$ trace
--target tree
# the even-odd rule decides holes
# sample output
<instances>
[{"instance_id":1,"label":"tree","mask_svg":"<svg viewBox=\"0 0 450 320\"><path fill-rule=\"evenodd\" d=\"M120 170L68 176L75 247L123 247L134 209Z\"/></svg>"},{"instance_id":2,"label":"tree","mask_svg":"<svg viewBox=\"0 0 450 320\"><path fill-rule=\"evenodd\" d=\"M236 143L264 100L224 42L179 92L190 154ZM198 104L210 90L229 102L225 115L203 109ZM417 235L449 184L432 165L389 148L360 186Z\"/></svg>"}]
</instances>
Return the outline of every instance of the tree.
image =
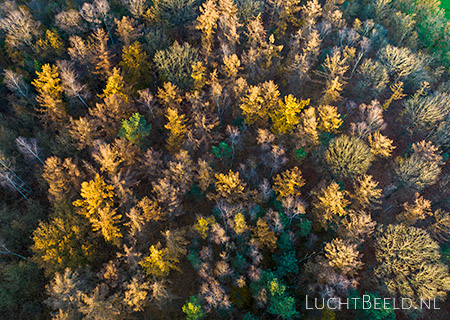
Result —
<instances>
[{"instance_id":1,"label":"tree","mask_svg":"<svg viewBox=\"0 0 450 320\"><path fill-rule=\"evenodd\" d=\"M32 163L36 160L40 162L40 163L44 165L44 163L41 158L40 155L40 148L38 147L37 140L33 138L28 139L23 137L18 136L15 141L17 147L19 151L22 154L26 160Z\"/></svg>"},{"instance_id":2,"label":"tree","mask_svg":"<svg viewBox=\"0 0 450 320\"><path fill-rule=\"evenodd\" d=\"M97 286L90 294L82 294L82 300L83 304L80 306L79 310L85 315L84 319L94 320L109 319L113 320L117 320L121 318L120 300L117 294L115 294L108 296L108 289L107 285L102 283Z\"/></svg>"},{"instance_id":3,"label":"tree","mask_svg":"<svg viewBox=\"0 0 450 320\"><path fill-rule=\"evenodd\" d=\"M393 151L396 147L392 145L394 141L384 136L378 131L373 134L369 135L368 139L371 153L375 155L379 155L380 157L384 157L386 158L390 156Z\"/></svg>"},{"instance_id":4,"label":"tree","mask_svg":"<svg viewBox=\"0 0 450 320\"><path fill-rule=\"evenodd\" d=\"M267 125L269 113L274 110L278 102L278 98L280 94L277 87L272 80L259 85L250 87L245 96L241 98L241 103L240 108L245 119L243 120L249 125L256 124L257 126L264 127Z\"/></svg>"},{"instance_id":5,"label":"tree","mask_svg":"<svg viewBox=\"0 0 450 320\"><path fill-rule=\"evenodd\" d=\"M57 62L58 68L60 72L62 84L62 88L67 95L71 97L77 97L83 104L86 108L90 108L87 104L84 99L87 97L86 86L79 83L77 79L78 76L68 61L63 60Z\"/></svg>"},{"instance_id":6,"label":"tree","mask_svg":"<svg viewBox=\"0 0 450 320\"><path fill-rule=\"evenodd\" d=\"M33 244L32 248L34 255L34 260L49 274L62 271L66 268L70 268L74 269L85 266L94 261L95 257L94 245L90 240L89 227L78 217L69 210L63 214L60 214L47 222L41 222L33 234Z\"/></svg>"},{"instance_id":7,"label":"tree","mask_svg":"<svg viewBox=\"0 0 450 320\"><path fill-rule=\"evenodd\" d=\"M305 185L305 182L298 167L294 167L290 170L287 170L281 174L277 175L274 180L274 188L273 186L274 191L278 193L278 200L291 196L297 197L297 196L301 195L300 188Z\"/></svg>"},{"instance_id":8,"label":"tree","mask_svg":"<svg viewBox=\"0 0 450 320\"><path fill-rule=\"evenodd\" d=\"M36 71L38 78L32 81L32 82L39 94L37 100L41 107L40 111L42 114L43 119L46 124L51 124L54 126L61 126L68 118L67 112L62 100L62 88L60 83L61 81L59 75L58 68L49 64L42 65L42 72Z\"/></svg>"},{"instance_id":9,"label":"tree","mask_svg":"<svg viewBox=\"0 0 450 320\"><path fill-rule=\"evenodd\" d=\"M411 155L405 158L399 157L396 160L394 170L397 176L396 181L398 185L417 191L421 191L426 187L432 185L436 182L441 171L441 169L439 165L442 159L440 155L436 155L433 150L430 157L430 151L424 152L424 149L417 144L413 144L413 151Z\"/></svg>"},{"instance_id":10,"label":"tree","mask_svg":"<svg viewBox=\"0 0 450 320\"><path fill-rule=\"evenodd\" d=\"M81 181L79 180L82 178L81 173L77 167L73 162L71 158L67 158L63 161L57 157L53 156L46 159L44 169L42 176L46 181L49 186L48 192L50 201L56 204L68 201L77 194L77 189Z\"/></svg>"},{"instance_id":11,"label":"tree","mask_svg":"<svg viewBox=\"0 0 450 320\"><path fill-rule=\"evenodd\" d=\"M127 121L126 119L122 120L122 127L118 134L119 137L124 137L133 144L140 145L142 139L148 136L151 128L151 124L147 125L147 123L143 116L138 113L134 113Z\"/></svg>"},{"instance_id":12,"label":"tree","mask_svg":"<svg viewBox=\"0 0 450 320\"><path fill-rule=\"evenodd\" d=\"M217 22L220 16L216 2L216 0L208 0L204 2L200 8L200 14L197 18L196 28L202 32L202 46L204 55L207 57L209 56L212 50L213 44L213 38L215 31L217 28Z\"/></svg>"},{"instance_id":13,"label":"tree","mask_svg":"<svg viewBox=\"0 0 450 320\"><path fill-rule=\"evenodd\" d=\"M176 41L169 49L157 51L154 58L154 62L162 81L172 83L183 89L184 89L191 85L192 66L198 59L197 49L193 48L186 42L181 45Z\"/></svg>"},{"instance_id":14,"label":"tree","mask_svg":"<svg viewBox=\"0 0 450 320\"><path fill-rule=\"evenodd\" d=\"M298 126L294 130L293 134L296 139L296 146L300 149L310 150L319 144L318 123L316 116L315 108L311 107L303 111L300 116L300 122Z\"/></svg>"},{"instance_id":15,"label":"tree","mask_svg":"<svg viewBox=\"0 0 450 320\"><path fill-rule=\"evenodd\" d=\"M284 97L284 102L281 100L279 100L279 107L269 114L272 121L272 131L276 134L284 134L292 132L294 128L300 121L299 115L303 108L309 105L309 100L302 100L298 101L293 95L289 95Z\"/></svg>"},{"instance_id":16,"label":"tree","mask_svg":"<svg viewBox=\"0 0 450 320\"><path fill-rule=\"evenodd\" d=\"M185 139L187 131L186 124L185 115L183 114L180 115L176 109L168 107L166 117L168 121L164 128L169 129L169 136L167 140L167 149L173 154L179 151Z\"/></svg>"},{"instance_id":17,"label":"tree","mask_svg":"<svg viewBox=\"0 0 450 320\"><path fill-rule=\"evenodd\" d=\"M256 227L252 229L253 234L253 238L257 241L257 244L261 247L266 247L272 252L276 249L277 245L276 244L277 238L275 234L269 227L266 221L261 218L259 218L256 223Z\"/></svg>"},{"instance_id":18,"label":"tree","mask_svg":"<svg viewBox=\"0 0 450 320\"><path fill-rule=\"evenodd\" d=\"M107 36L105 32L102 28L97 28L94 32L89 39L89 50L91 54L93 63L95 67L94 73L100 75L102 79L108 79L112 74L111 70L112 68L112 64L111 60L113 56L108 49L107 42Z\"/></svg>"},{"instance_id":19,"label":"tree","mask_svg":"<svg viewBox=\"0 0 450 320\"><path fill-rule=\"evenodd\" d=\"M215 184L216 194L208 194L208 198L217 200L224 200L230 202L237 202L241 200L245 200L247 197L247 192L245 191L246 183L241 180L239 176L239 172L234 172L231 170L229 170L228 174L224 174L220 173L215 175L216 180Z\"/></svg>"},{"instance_id":20,"label":"tree","mask_svg":"<svg viewBox=\"0 0 450 320\"><path fill-rule=\"evenodd\" d=\"M364 175L357 178L355 182L353 183L354 187L354 193L351 197L356 201L355 206L360 209L373 208L377 206L380 202L379 200L382 195L382 189L378 188L378 182L374 180L372 176L368 175Z\"/></svg>"},{"instance_id":21,"label":"tree","mask_svg":"<svg viewBox=\"0 0 450 320\"><path fill-rule=\"evenodd\" d=\"M403 118L406 124L406 127L410 133L418 134L422 137L435 143L439 146L440 145L448 146L450 142L445 123L446 123L450 113L450 95L446 93L434 93L436 94L426 96L416 95L404 101L404 107Z\"/></svg>"},{"instance_id":22,"label":"tree","mask_svg":"<svg viewBox=\"0 0 450 320\"><path fill-rule=\"evenodd\" d=\"M375 274L393 297L400 297L409 298L417 305L419 299L443 299L450 288L450 278L447 267L440 260L440 253L438 244L432 239L426 231L418 228L401 225L390 225L381 229L377 236L376 249L376 257L378 265L375 270Z\"/></svg>"},{"instance_id":23,"label":"tree","mask_svg":"<svg viewBox=\"0 0 450 320\"><path fill-rule=\"evenodd\" d=\"M415 196L414 203L411 205L407 203L404 203L404 211L398 215L397 215L396 219L400 222L404 223L408 225L413 225L419 220L424 220L428 216L432 216L433 214L431 210L431 201L425 199L418 194L420 193L416 193Z\"/></svg>"},{"instance_id":24,"label":"tree","mask_svg":"<svg viewBox=\"0 0 450 320\"><path fill-rule=\"evenodd\" d=\"M328 260L329 265L334 268L339 272L345 275L354 276L358 269L362 268L361 256L357 249L357 244L353 244L347 243L340 239L335 238L330 242L326 244L324 250L325 252L325 256Z\"/></svg>"},{"instance_id":25,"label":"tree","mask_svg":"<svg viewBox=\"0 0 450 320\"><path fill-rule=\"evenodd\" d=\"M115 19L115 23L117 26L116 31L119 35L121 41L124 45L124 47L129 47L131 43L138 39L139 37L143 35L142 31L143 25L136 25L136 21L132 18L125 16L123 16L121 20ZM136 0L141 1L143 0Z\"/></svg>"},{"instance_id":26,"label":"tree","mask_svg":"<svg viewBox=\"0 0 450 320\"><path fill-rule=\"evenodd\" d=\"M112 75L108 77L107 83L102 95L98 96L103 99L108 98L114 95L117 95L121 97L125 102L129 102L129 97L127 93L127 89L125 85L125 81L120 73L120 69L114 67Z\"/></svg>"},{"instance_id":27,"label":"tree","mask_svg":"<svg viewBox=\"0 0 450 320\"><path fill-rule=\"evenodd\" d=\"M46 286L46 290L49 296L49 297L45 302L54 310L58 310L58 311L53 319L58 319L58 315L62 318L64 314L75 319L79 318L81 315L78 309L81 302L81 294L86 288L86 279L76 272L73 272L70 268L66 268L63 272L55 274L53 280Z\"/></svg>"},{"instance_id":28,"label":"tree","mask_svg":"<svg viewBox=\"0 0 450 320\"><path fill-rule=\"evenodd\" d=\"M156 277L160 278L164 278L168 276L170 270L174 269L178 270L176 264L179 260L171 258L170 256L168 248L162 248L161 243L156 244L158 245L151 245L149 249L150 251L150 255L139 262L142 267L147 275Z\"/></svg>"},{"instance_id":29,"label":"tree","mask_svg":"<svg viewBox=\"0 0 450 320\"><path fill-rule=\"evenodd\" d=\"M3 72L4 77L3 81L9 90L13 91L20 94L20 95L29 100L28 96L29 94L28 90L30 90L23 79L23 76L11 70L8 69Z\"/></svg>"},{"instance_id":30,"label":"tree","mask_svg":"<svg viewBox=\"0 0 450 320\"><path fill-rule=\"evenodd\" d=\"M369 168L374 157L369 148L363 141L357 138L344 135L340 135L340 136L332 140L328 148L325 153L325 161L330 167L333 173L337 176L343 178L351 178L365 173Z\"/></svg>"},{"instance_id":31,"label":"tree","mask_svg":"<svg viewBox=\"0 0 450 320\"><path fill-rule=\"evenodd\" d=\"M22 6L16 7L15 2L13 6L8 12L6 16L2 17L0 20L0 28L5 31L6 35L6 41L11 47L16 48L22 48L31 47L33 41L36 37L40 35L40 23L36 21L27 9L26 6Z\"/></svg>"},{"instance_id":32,"label":"tree","mask_svg":"<svg viewBox=\"0 0 450 320\"><path fill-rule=\"evenodd\" d=\"M346 208L350 203L345 197L348 193L345 191L340 191L340 186L336 182L332 182L327 188L322 188L317 196L317 200L313 203L315 215L324 229L328 229L328 225L332 222L336 222L337 217L341 217L347 214Z\"/></svg>"},{"instance_id":33,"label":"tree","mask_svg":"<svg viewBox=\"0 0 450 320\"><path fill-rule=\"evenodd\" d=\"M319 121L318 129L325 132L332 133L336 133L343 122L340 115L337 111L337 107L332 106L328 105L322 105L317 108Z\"/></svg>"},{"instance_id":34,"label":"tree","mask_svg":"<svg viewBox=\"0 0 450 320\"><path fill-rule=\"evenodd\" d=\"M116 209L113 208L113 198L114 194L112 186L106 184L101 176L97 174L94 180L87 182L86 181L81 184L81 199L74 201L73 205L80 208L78 212L90 220L93 230L96 231L100 230L103 236L107 242L117 242L118 238L122 237L119 227L117 225L121 218L121 214L116 214Z\"/></svg>"},{"instance_id":35,"label":"tree","mask_svg":"<svg viewBox=\"0 0 450 320\"><path fill-rule=\"evenodd\" d=\"M141 43L136 40L134 43L128 46L123 49L121 65L123 69L125 75L124 79L128 84L133 86L133 88L140 89L145 88L150 81L150 64L147 53L145 52Z\"/></svg>"},{"instance_id":36,"label":"tree","mask_svg":"<svg viewBox=\"0 0 450 320\"><path fill-rule=\"evenodd\" d=\"M189 320L200 320L206 317L206 314L201 304L200 298L197 296L191 296L189 300L183 305L182 310L186 315L186 319Z\"/></svg>"}]
</instances>

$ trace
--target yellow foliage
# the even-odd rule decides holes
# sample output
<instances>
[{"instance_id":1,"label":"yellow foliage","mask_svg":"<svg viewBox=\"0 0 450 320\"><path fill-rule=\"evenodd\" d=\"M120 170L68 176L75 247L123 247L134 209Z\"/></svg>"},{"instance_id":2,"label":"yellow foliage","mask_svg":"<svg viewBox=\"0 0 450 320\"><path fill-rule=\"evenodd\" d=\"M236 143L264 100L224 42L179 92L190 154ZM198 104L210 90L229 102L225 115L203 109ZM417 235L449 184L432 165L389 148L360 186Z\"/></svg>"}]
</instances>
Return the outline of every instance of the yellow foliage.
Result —
<instances>
[{"instance_id":1,"label":"yellow foliage","mask_svg":"<svg viewBox=\"0 0 450 320\"><path fill-rule=\"evenodd\" d=\"M114 95L118 95L122 97L125 102L129 102L129 98L128 95L124 92L126 92L125 87L125 83L121 74L120 73L120 69L114 67L112 75L108 77L107 83L102 95L99 95L100 98L106 98L110 97Z\"/></svg>"},{"instance_id":2,"label":"yellow foliage","mask_svg":"<svg viewBox=\"0 0 450 320\"><path fill-rule=\"evenodd\" d=\"M166 248L162 249L160 242L156 246L152 245L149 250L150 251L150 255L139 262L139 263L143 268L147 274L147 275L151 275L162 278L168 276L170 270L179 268L174 264L179 261L172 259L170 259L168 249Z\"/></svg>"},{"instance_id":3,"label":"yellow foliage","mask_svg":"<svg viewBox=\"0 0 450 320\"><path fill-rule=\"evenodd\" d=\"M234 217L234 226L233 228L236 233L237 234L239 235L243 233L247 230L247 225L245 220L245 216L241 213L237 213Z\"/></svg>"},{"instance_id":4,"label":"yellow foliage","mask_svg":"<svg viewBox=\"0 0 450 320\"><path fill-rule=\"evenodd\" d=\"M274 180L274 188L273 186L274 191L280 195L276 198L279 200L287 196L297 196L301 195L300 188L305 185L305 182L298 167L295 167L290 170L287 170L281 174L277 175Z\"/></svg>"},{"instance_id":5,"label":"yellow foliage","mask_svg":"<svg viewBox=\"0 0 450 320\"><path fill-rule=\"evenodd\" d=\"M199 233L202 237L204 240L208 236L208 232L212 224L216 223L214 216L211 216L206 218L204 217L199 217L197 218L197 222L193 227L193 229Z\"/></svg>"},{"instance_id":6,"label":"yellow foliage","mask_svg":"<svg viewBox=\"0 0 450 320\"><path fill-rule=\"evenodd\" d=\"M336 133L339 128L342 124L343 122L340 117L340 115L337 111L337 107L336 107L329 105L323 105L318 107L318 115L320 120L319 125L319 130L326 132L332 133Z\"/></svg>"},{"instance_id":7,"label":"yellow foliage","mask_svg":"<svg viewBox=\"0 0 450 320\"><path fill-rule=\"evenodd\" d=\"M206 68L202 62L198 61L193 64L192 65L192 72L191 76L194 80L194 89L199 91L203 88L206 83Z\"/></svg>"},{"instance_id":8,"label":"yellow foliage","mask_svg":"<svg viewBox=\"0 0 450 320\"><path fill-rule=\"evenodd\" d=\"M219 199L225 199L231 201L242 199L246 198L245 189L246 185L239 177L239 172L234 172L230 170L228 174L224 174L220 173L215 175L217 182L216 180L215 186Z\"/></svg>"},{"instance_id":9,"label":"yellow foliage","mask_svg":"<svg viewBox=\"0 0 450 320\"><path fill-rule=\"evenodd\" d=\"M320 222L324 228L328 228L328 222L335 220L337 216L341 217L347 214L346 207L351 203L345 198L346 192L344 191L340 191L340 186L336 182L332 182L327 188L321 190L320 194L317 196L317 200L314 204L314 208L317 216Z\"/></svg>"},{"instance_id":10,"label":"yellow foliage","mask_svg":"<svg viewBox=\"0 0 450 320\"><path fill-rule=\"evenodd\" d=\"M395 100L399 100L407 96L403 92L403 82L399 81L401 82L397 82L390 87L392 94L390 98L383 104L382 108L383 110L387 110L391 103Z\"/></svg>"},{"instance_id":11,"label":"yellow foliage","mask_svg":"<svg viewBox=\"0 0 450 320\"><path fill-rule=\"evenodd\" d=\"M294 128L300 121L299 113L309 104L310 100L302 100L298 101L293 95L289 94L288 96L285 96L284 101L280 100L278 102L279 105L277 109L270 113L270 117L272 121L272 131L276 134L281 134L290 133Z\"/></svg>"},{"instance_id":12,"label":"yellow foliage","mask_svg":"<svg viewBox=\"0 0 450 320\"><path fill-rule=\"evenodd\" d=\"M374 155L379 155L382 157L389 157L395 148L396 147L392 145L394 141L390 139L385 136L384 136L378 131L373 134L369 135L368 139L371 151Z\"/></svg>"},{"instance_id":13,"label":"yellow foliage","mask_svg":"<svg viewBox=\"0 0 450 320\"><path fill-rule=\"evenodd\" d=\"M174 154L178 152L181 148L182 143L184 142L187 131L186 124L185 115L181 114L181 116L176 109L172 108L167 108L166 118L168 119L168 123L164 127L169 130L169 137L167 140L167 148L170 153Z\"/></svg>"}]
</instances>

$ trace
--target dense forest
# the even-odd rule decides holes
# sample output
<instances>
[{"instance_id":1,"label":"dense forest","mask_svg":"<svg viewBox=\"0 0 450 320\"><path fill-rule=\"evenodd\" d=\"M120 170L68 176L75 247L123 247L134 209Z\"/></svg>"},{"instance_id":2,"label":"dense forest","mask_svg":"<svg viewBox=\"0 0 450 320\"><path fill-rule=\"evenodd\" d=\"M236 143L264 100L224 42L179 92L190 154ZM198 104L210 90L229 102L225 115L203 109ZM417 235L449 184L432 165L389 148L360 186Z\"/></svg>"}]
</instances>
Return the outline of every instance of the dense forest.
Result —
<instances>
[{"instance_id":1,"label":"dense forest","mask_svg":"<svg viewBox=\"0 0 450 320\"><path fill-rule=\"evenodd\" d=\"M307 319L311 320L354 319L449 319L450 255L450 25L437 0L59 0L0 0L0 319L189 319ZM411 308L395 308L395 300L404 298L411 302ZM422 300L433 301L435 308L422 308ZM338 299L351 302L342 309Z\"/></svg>"}]
</instances>

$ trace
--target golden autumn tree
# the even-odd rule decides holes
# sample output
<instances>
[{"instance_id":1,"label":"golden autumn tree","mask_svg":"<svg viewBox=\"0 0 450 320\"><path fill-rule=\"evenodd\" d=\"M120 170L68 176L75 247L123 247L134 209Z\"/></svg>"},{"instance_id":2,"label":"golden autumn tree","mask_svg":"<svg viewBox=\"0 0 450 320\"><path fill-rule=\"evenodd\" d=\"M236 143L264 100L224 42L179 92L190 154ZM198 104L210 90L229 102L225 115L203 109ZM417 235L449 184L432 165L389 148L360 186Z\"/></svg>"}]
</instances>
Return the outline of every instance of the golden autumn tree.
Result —
<instances>
[{"instance_id":1,"label":"golden autumn tree","mask_svg":"<svg viewBox=\"0 0 450 320\"><path fill-rule=\"evenodd\" d=\"M310 100L302 100L298 101L292 94L285 96L284 100L278 100L278 107L269 114L272 121L272 131L276 134L283 134L290 133L294 128L300 121L300 113L304 107L308 106Z\"/></svg>"},{"instance_id":2,"label":"golden autumn tree","mask_svg":"<svg viewBox=\"0 0 450 320\"><path fill-rule=\"evenodd\" d=\"M33 244L32 249L35 255L34 259L48 274L59 271L63 271L66 267L73 268L83 267L94 260L94 245L90 240L89 227L86 223L82 221L80 216L74 215L70 210L55 217L47 222L42 221L33 234Z\"/></svg>"},{"instance_id":3,"label":"golden autumn tree","mask_svg":"<svg viewBox=\"0 0 450 320\"><path fill-rule=\"evenodd\" d=\"M112 207L114 206L113 200L114 194L112 186L106 184L103 178L97 174L94 180L87 182L86 181L81 184L81 195L82 199L77 200L73 202L74 206L79 208L79 213L89 219L92 225L93 231L100 231L107 242L116 242L118 238L122 237L120 229L117 225L122 216L116 213L116 209Z\"/></svg>"},{"instance_id":4,"label":"golden autumn tree","mask_svg":"<svg viewBox=\"0 0 450 320\"><path fill-rule=\"evenodd\" d=\"M330 133L336 133L338 129L339 129L343 122L341 119L340 115L337 111L337 107L329 105L322 105L317 108L319 120L319 127L318 125L319 130Z\"/></svg>"},{"instance_id":5,"label":"golden autumn tree","mask_svg":"<svg viewBox=\"0 0 450 320\"><path fill-rule=\"evenodd\" d=\"M217 200L222 199L231 202L239 201L240 200L244 200L247 198L247 194L245 190L247 184L241 180L239 176L239 172L233 172L231 169L228 174L219 173L215 175L216 179L215 186L216 194L208 194L208 198Z\"/></svg>"},{"instance_id":6,"label":"golden autumn tree","mask_svg":"<svg viewBox=\"0 0 450 320\"><path fill-rule=\"evenodd\" d=\"M207 56L211 53L213 44L213 38L219 17L220 17L218 8L215 0L208 0L204 2L200 8L200 14L197 19L196 29L202 31L202 47L204 51L205 56Z\"/></svg>"},{"instance_id":7,"label":"golden autumn tree","mask_svg":"<svg viewBox=\"0 0 450 320\"><path fill-rule=\"evenodd\" d=\"M169 136L167 140L167 148L171 154L176 154L181 148L181 146L185 139L187 132L185 114L179 114L177 110L173 108L168 108L166 113L166 117L168 121L164 127L169 130Z\"/></svg>"},{"instance_id":8,"label":"golden autumn tree","mask_svg":"<svg viewBox=\"0 0 450 320\"><path fill-rule=\"evenodd\" d=\"M378 131L373 134L369 135L368 139L371 153L378 156L386 158L390 156L395 148L396 147L392 145L394 141L381 134L379 131Z\"/></svg>"},{"instance_id":9,"label":"golden autumn tree","mask_svg":"<svg viewBox=\"0 0 450 320\"><path fill-rule=\"evenodd\" d=\"M137 89L145 88L149 83L151 79L150 65L149 58L143 47L141 43L136 40L134 43L128 46L123 49L121 65L123 69L124 73L124 79L127 84L132 86Z\"/></svg>"},{"instance_id":10,"label":"golden autumn tree","mask_svg":"<svg viewBox=\"0 0 450 320\"><path fill-rule=\"evenodd\" d=\"M302 177L301 172L298 167L293 167L293 168L282 173L277 175L274 180L274 185L273 187L274 191L278 193L278 201L288 196L297 196L301 195L300 188L305 185L305 181Z\"/></svg>"},{"instance_id":11,"label":"golden autumn tree","mask_svg":"<svg viewBox=\"0 0 450 320\"><path fill-rule=\"evenodd\" d=\"M103 89L103 94L99 95L100 98L105 99L110 97L114 95L119 95L125 102L129 102L129 97L127 93L127 89L125 85L125 82L120 72L120 68L114 68L113 71L112 75L108 78L106 86L104 90Z\"/></svg>"},{"instance_id":12,"label":"golden autumn tree","mask_svg":"<svg viewBox=\"0 0 450 320\"><path fill-rule=\"evenodd\" d=\"M259 85L250 87L245 95L241 99L241 103L240 108L244 117L245 124L251 125L254 124L258 126L263 127L267 125L269 114L276 106L278 102L279 93L277 85L275 85L273 81L268 81Z\"/></svg>"},{"instance_id":13,"label":"golden autumn tree","mask_svg":"<svg viewBox=\"0 0 450 320\"><path fill-rule=\"evenodd\" d=\"M61 81L57 66L46 64L42 66L42 71L36 71L38 78L32 81L32 83L35 87L38 93L37 100L41 108L38 110L42 113L42 117L45 123L56 127L61 126L64 122L68 120L67 110L62 100L62 91Z\"/></svg>"},{"instance_id":14,"label":"golden autumn tree","mask_svg":"<svg viewBox=\"0 0 450 320\"><path fill-rule=\"evenodd\" d=\"M345 216L347 213L346 207L351 203L344 197L347 195L347 191L341 191L339 186L336 182L332 182L328 187L322 188L317 196L317 200L313 204L314 212L320 224L327 230L329 224L336 221L340 217Z\"/></svg>"},{"instance_id":15,"label":"golden autumn tree","mask_svg":"<svg viewBox=\"0 0 450 320\"><path fill-rule=\"evenodd\" d=\"M162 248L162 244L158 242L157 245L151 245L149 249L150 255L145 258L139 262L143 269L148 276L154 276L159 278L163 278L168 276L169 272L173 269L179 270L176 264L177 260L170 256L168 248Z\"/></svg>"}]
</instances>

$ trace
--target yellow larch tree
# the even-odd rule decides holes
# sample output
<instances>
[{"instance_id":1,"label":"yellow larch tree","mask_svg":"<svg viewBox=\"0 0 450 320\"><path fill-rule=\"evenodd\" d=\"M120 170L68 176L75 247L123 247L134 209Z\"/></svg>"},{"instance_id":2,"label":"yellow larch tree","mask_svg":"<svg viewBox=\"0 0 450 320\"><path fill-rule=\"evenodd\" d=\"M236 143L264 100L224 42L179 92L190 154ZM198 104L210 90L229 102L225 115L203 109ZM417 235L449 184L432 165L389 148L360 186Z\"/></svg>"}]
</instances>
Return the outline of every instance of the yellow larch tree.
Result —
<instances>
[{"instance_id":1,"label":"yellow larch tree","mask_svg":"<svg viewBox=\"0 0 450 320\"><path fill-rule=\"evenodd\" d=\"M37 100L41 108L39 111L43 114L43 119L45 123L59 126L68 120L68 114L62 100L62 92L61 81L57 66L48 64L44 64L41 71L36 71L38 78L32 81L32 83L35 87L38 93Z\"/></svg>"},{"instance_id":2,"label":"yellow larch tree","mask_svg":"<svg viewBox=\"0 0 450 320\"><path fill-rule=\"evenodd\" d=\"M171 154L175 154L181 149L181 145L185 140L187 132L185 114L179 114L177 110L173 108L168 108L166 113L166 117L168 121L164 128L169 129L169 136L167 140L167 148Z\"/></svg>"},{"instance_id":3,"label":"yellow larch tree","mask_svg":"<svg viewBox=\"0 0 450 320\"><path fill-rule=\"evenodd\" d=\"M289 94L288 96L285 96L284 101L279 99L278 103L278 107L269 114L272 121L272 132L276 134L284 134L292 132L294 128L300 121L300 113L303 109L305 107L309 105L310 100L302 100L298 101L293 95Z\"/></svg>"},{"instance_id":4,"label":"yellow larch tree","mask_svg":"<svg viewBox=\"0 0 450 320\"><path fill-rule=\"evenodd\" d=\"M73 202L74 206L79 208L78 213L88 218L92 225L94 231L100 230L106 241L110 242L114 242L122 236L120 229L117 225L121 217L113 207L113 196L114 198L113 186L107 185L102 177L97 174L94 180L87 182L86 181L81 184L81 195L82 199L77 200Z\"/></svg>"},{"instance_id":5,"label":"yellow larch tree","mask_svg":"<svg viewBox=\"0 0 450 320\"><path fill-rule=\"evenodd\" d=\"M317 108L319 119L320 119L318 128L322 131L330 133L336 133L343 122L337 110L337 107L329 105L322 105Z\"/></svg>"},{"instance_id":6,"label":"yellow larch tree","mask_svg":"<svg viewBox=\"0 0 450 320\"><path fill-rule=\"evenodd\" d=\"M277 199L280 200L288 196L297 196L301 195L300 188L305 185L305 181L302 177L301 172L298 167L293 167L293 168L282 173L277 175L274 180L274 185L273 187L274 191L278 193Z\"/></svg>"}]
</instances>

